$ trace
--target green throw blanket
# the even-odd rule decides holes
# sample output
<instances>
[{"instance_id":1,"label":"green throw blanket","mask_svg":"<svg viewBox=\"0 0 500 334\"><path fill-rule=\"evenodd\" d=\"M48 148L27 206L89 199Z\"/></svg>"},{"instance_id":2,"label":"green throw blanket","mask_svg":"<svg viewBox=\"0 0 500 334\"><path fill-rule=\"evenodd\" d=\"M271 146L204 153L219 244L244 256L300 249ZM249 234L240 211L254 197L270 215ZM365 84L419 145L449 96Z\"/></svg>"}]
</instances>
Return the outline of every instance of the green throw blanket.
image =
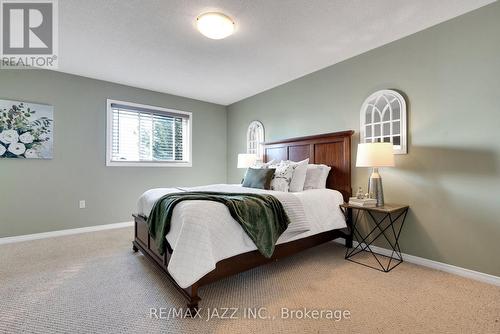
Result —
<instances>
[{"instance_id":1,"label":"green throw blanket","mask_svg":"<svg viewBox=\"0 0 500 334\"><path fill-rule=\"evenodd\" d=\"M205 200L223 203L229 210L232 217L240 224L243 229L252 240L263 255L268 258L272 256L276 242L279 237L286 229L289 223L289 219L280 201L271 195L263 194L237 193L207 192L183 192L181 193L174 193L165 195L156 202L147 220L150 234L154 239L159 253L163 255L166 242L165 238L170 229L171 220L173 211L176 205L182 201L191 200Z\"/></svg>"}]
</instances>

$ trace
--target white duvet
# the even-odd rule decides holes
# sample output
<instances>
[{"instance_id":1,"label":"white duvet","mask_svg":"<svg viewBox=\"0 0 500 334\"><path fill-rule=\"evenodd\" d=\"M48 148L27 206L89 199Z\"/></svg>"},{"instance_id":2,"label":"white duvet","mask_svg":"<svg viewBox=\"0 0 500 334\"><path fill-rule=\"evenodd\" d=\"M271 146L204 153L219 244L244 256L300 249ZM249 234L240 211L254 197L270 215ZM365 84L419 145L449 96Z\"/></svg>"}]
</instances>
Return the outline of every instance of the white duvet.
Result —
<instances>
[{"instance_id":1,"label":"white duvet","mask_svg":"<svg viewBox=\"0 0 500 334\"><path fill-rule=\"evenodd\" d=\"M215 268L217 262L230 257L257 249L254 243L246 234L237 221L233 219L225 205L221 203L209 201L183 201L175 207L171 223L171 229L166 237L169 243L174 250L168 265L168 270L171 275L182 288L187 288ZM343 201L342 195L337 191L329 189L322 189L308 190L296 193L284 193L275 191L247 188L240 185L221 184L189 188L160 188L148 190L139 198L137 210L138 214L147 217L156 201L167 193L186 191L209 191L232 192L265 193L275 195L283 205L290 219L289 227L278 240L278 244L302 238L326 231L346 227L345 220L339 206ZM300 225L306 227L304 233L298 233L296 228ZM295 224L296 229L291 228Z\"/></svg>"}]
</instances>

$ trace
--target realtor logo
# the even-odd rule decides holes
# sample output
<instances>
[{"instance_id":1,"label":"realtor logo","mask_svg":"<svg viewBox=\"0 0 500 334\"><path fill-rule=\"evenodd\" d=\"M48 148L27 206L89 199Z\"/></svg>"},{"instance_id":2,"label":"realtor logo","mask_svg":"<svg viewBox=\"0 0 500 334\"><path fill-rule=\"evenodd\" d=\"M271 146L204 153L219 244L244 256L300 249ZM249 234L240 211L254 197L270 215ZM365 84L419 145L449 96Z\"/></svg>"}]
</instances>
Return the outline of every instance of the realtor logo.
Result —
<instances>
[{"instance_id":1,"label":"realtor logo","mask_svg":"<svg viewBox=\"0 0 500 334\"><path fill-rule=\"evenodd\" d=\"M14 0L0 0L0 7L2 23L1 26L1 59L0 66L3 68L57 68L57 0L28 0L24 1Z\"/></svg>"}]
</instances>

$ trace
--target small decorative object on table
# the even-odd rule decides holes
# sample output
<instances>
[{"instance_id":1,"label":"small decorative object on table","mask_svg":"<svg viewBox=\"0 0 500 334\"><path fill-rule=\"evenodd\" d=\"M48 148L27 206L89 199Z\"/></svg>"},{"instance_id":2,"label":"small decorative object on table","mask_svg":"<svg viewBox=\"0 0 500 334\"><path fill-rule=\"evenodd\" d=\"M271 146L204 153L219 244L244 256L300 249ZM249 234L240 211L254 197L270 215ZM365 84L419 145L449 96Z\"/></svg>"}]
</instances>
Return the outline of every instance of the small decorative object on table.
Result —
<instances>
[{"instance_id":1,"label":"small decorative object on table","mask_svg":"<svg viewBox=\"0 0 500 334\"><path fill-rule=\"evenodd\" d=\"M350 205L365 207L376 207L377 201L376 199L368 198L361 198L361 199L357 197L350 197L349 202Z\"/></svg>"},{"instance_id":2,"label":"small decorative object on table","mask_svg":"<svg viewBox=\"0 0 500 334\"><path fill-rule=\"evenodd\" d=\"M403 262L401 251L399 244L399 239L409 207L408 205L386 205L382 207L369 207L350 204L345 203L339 206L346 216L347 224L352 231L354 243L354 247L346 250L345 259L375 269L385 272L388 272L398 265ZM389 247L390 256L374 252L371 247L377 239L385 240ZM361 262L356 259L356 255L365 252L371 253L376 261L375 266L371 265L365 260ZM366 232L364 229L359 228L359 223L362 213L368 218L366 220L372 223L370 230ZM384 265L384 259L386 260Z\"/></svg>"},{"instance_id":3,"label":"small decorative object on table","mask_svg":"<svg viewBox=\"0 0 500 334\"><path fill-rule=\"evenodd\" d=\"M362 187L358 187L358 190L356 196L357 199L361 199L365 198L365 194L364 196Z\"/></svg>"}]
</instances>

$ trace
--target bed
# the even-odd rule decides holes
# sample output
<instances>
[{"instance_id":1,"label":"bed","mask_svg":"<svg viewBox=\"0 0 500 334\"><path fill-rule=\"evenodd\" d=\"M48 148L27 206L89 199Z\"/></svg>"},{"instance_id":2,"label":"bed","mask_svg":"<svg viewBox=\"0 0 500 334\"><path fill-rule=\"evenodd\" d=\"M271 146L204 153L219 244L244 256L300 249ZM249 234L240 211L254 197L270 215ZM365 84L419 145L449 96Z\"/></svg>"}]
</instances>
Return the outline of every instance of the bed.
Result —
<instances>
[{"instance_id":1,"label":"bed","mask_svg":"<svg viewBox=\"0 0 500 334\"><path fill-rule=\"evenodd\" d=\"M353 130L306 137L294 138L264 144L264 161L277 160L289 160L298 161L308 158L310 163L328 165L332 168L326 182L326 189L307 190L299 193L284 193L248 188L244 188L240 185L216 185L188 188L164 188L152 189L144 193L139 200L137 209L134 215L135 225L134 251L140 251L159 268L177 289L188 300L187 307L192 310L196 309L200 300L198 289L202 286L224 278L279 259L326 242L343 237L348 247L352 246L352 232L338 206L351 195L350 147ZM298 222L290 225L299 226L299 222L308 222L307 230L289 228L279 238L272 257L267 258L262 255L237 223L233 221L227 209L223 204L204 201L186 201L179 204L174 211L171 230L167 235L168 244L160 255L153 238L149 235L146 218L156 200L165 194L183 191L209 191L267 193L272 194L282 202L291 220Z\"/></svg>"}]
</instances>

